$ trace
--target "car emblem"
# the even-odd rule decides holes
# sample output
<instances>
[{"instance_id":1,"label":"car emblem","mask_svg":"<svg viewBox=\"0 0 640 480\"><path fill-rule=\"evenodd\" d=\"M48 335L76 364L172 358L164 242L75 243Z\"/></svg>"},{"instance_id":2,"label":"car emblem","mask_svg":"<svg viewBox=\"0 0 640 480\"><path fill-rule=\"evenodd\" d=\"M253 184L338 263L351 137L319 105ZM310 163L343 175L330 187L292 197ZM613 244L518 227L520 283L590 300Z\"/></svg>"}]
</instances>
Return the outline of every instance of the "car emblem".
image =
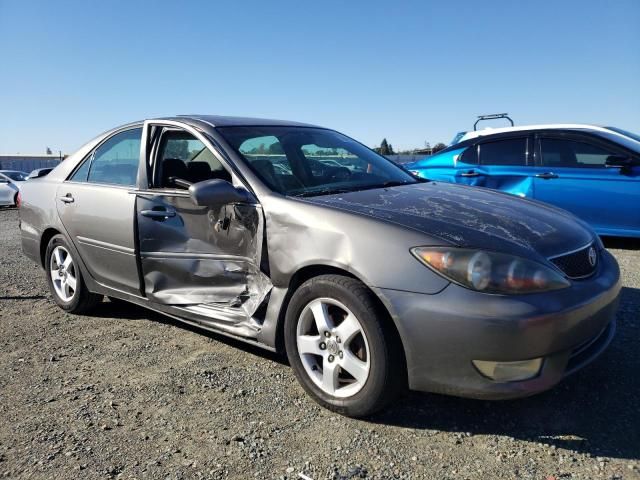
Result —
<instances>
[{"instance_id":1,"label":"car emblem","mask_svg":"<svg viewBox=\"0 0 640 480\"><path fill-rule=\"evenodd\" d=\"M588 259L591 266L591 267L595 267L597 262L597 256L596 251L594 247L590 247L589 251L588 252Z\"/></svg>"}]
</instances>

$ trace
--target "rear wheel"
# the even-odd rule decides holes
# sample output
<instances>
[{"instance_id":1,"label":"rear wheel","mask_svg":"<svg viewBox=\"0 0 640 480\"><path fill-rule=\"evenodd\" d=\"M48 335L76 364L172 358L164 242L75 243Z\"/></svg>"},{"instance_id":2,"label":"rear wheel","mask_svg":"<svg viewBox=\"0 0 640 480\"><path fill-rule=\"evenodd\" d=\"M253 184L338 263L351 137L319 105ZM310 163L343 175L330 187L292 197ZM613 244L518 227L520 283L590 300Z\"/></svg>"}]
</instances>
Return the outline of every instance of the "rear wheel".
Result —
<instances>
[{"instance_id":1,"label":"rear wheel","mask_svg":"<svg viewBox=\"0 0 640 480\"><path fill-rule=\"evenodd\" d=\"M47 274L48 285L55 302L64 310L70 313L79 314L86 313L102 301L103 296L89 292L84 281L80 270L63 236L59 234L51 238L46 250L45 263Z\"/></svg>"},{"instance_id":2,"label":"rear wheel","mask_svg":"<svg viewBox=\"0 0 640 480\"><path fill-rule=\"evenodd\" d=\"M353 278L337 275L322 275L305 282L292 296L285 319L285 341L288 358L298 379L307 392L319 403L329 409L348 416L359 417L368 415L382 408L402 392L406 383L406 373L400 343L386 316L364 284Z\"/></svg>"}]
</instances>

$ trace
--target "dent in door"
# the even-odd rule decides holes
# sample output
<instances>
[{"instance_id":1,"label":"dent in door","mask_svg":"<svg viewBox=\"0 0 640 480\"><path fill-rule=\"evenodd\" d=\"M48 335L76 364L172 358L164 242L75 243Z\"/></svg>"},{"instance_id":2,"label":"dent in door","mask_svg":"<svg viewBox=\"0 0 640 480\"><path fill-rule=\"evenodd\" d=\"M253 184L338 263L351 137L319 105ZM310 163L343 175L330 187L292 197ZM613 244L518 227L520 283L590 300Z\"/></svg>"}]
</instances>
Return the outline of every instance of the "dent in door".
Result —
<instances>
[{"instance_id":1,"label":"dent in door","mask_svg":"<svg viewBox=\"0 0 640 480\"><path fill-rule=\"evenodd\" d=\"M231 309L235 313L242 312L248 319L253 315L273 286L269 279L259 268L262 251L263 225L261 207L253 205L225 205L213 208L195 206L188 197L166 197L159 203L157 198L139 197L139 211L156 208L160 205L176 211L176 215L161 222L140 215L140 233L141 255L146 293L150 299L160 303L181 306L209 306L215 309Z\"/></svg>"}]
</instances>

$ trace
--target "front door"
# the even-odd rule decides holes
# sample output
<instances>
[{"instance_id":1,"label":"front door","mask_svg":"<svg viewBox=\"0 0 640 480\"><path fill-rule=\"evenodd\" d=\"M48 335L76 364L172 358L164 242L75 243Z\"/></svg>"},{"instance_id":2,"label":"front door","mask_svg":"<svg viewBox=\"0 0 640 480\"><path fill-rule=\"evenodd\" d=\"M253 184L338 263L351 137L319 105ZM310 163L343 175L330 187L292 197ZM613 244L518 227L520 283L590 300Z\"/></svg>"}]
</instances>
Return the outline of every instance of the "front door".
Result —
<instances>
[{"instance_id":1,"label":"front door","mask_svg":"<svg viewBox=\"0 0 640 480\"><path fill-rule=\"evenodd\" d=\"M532 179L533 169L529 146L531 142L528 136L515 136L496 140L482 141L477 145L478 165L480 165L469 174L477 173L477 177L466 177L477 181L469 184L495 189L523 197L533 197L533 183Z\"/></svg>"},{"instance_id":2,"label":"front door","mask_svg":"<svg viewBox=\"0 0 640 480\"><path fill-rule=\"evenodd\" d=\"M67 180L58 187L55 201L62 223L80 254L91 276L100 283L127 293L139 295L139 277L136 259L134 232L135 195L130 193L135 187L140 154L142 128L134 128L118 132L99 145Z\"/></svg>"},{"instance_id":3,"label":"front door","mask_svg":"<svg viewBox=\"0 0 640 480\"><path fill-rule=\"evenodd\" d=\"M189 309L201 315L216 317L225 311L243 312L246 317L251 317L271 288L269 278L259 269L263 237L263 217L260 204L228 204L211 207L195 206L187 189L190 184L214 178L239 183L206 144L207 140L196 132L168 126L149 124L148 131L155 131L153 144L150 149L149 188L138 192L136 206L141 265L146 296L153 302Z\"/></svg>"},{"instance_id":4,"label":"front door","mask_svg":"<svg viewBox=\"0 0 640 480\"><path fill-rule=\"evenodd\" d=\"M622 154L615 147L586 137L554 136L549 134L540 136L537 143L539 148L537 174L535 180L535 198L558 206L571 212L588 223L602 235L623 235L637 232L640 227L640 211L637 207L640 200L640 167L634 167L628 171L615 168L608 168L605 164L607 157Z\"/></svg>"}]
</instances>

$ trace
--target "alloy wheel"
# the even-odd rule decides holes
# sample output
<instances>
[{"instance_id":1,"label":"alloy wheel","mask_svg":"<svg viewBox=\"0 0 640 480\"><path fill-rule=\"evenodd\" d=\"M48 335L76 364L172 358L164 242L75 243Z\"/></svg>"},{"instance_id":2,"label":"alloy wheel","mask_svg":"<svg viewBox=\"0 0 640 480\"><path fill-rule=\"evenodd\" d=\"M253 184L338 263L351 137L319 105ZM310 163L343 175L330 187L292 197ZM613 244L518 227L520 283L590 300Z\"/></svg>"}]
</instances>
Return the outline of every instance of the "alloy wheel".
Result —
<instances>
[{"instance_id":1,"label":"alloy wheel","mask_svg":"<svg viewBox=\"0 0 640 480\"><path fill-rule=\"evenodd\" d=\"M363 388L368 378L371 364L369 345L363 328L359 320L343 303L331 298L319 298L307 303L298 320L296 338L299 357L306 372L315 384L324 392L335 397L342 398L353 396Z\"/></svg>"},{"instance_id":2,"label":"alloy wheel","mask_svg":"<svg viewBox=\"0 0 640 480\"><path fill-rule=\"evenodd\" d=\"M51 253L50 262L50 273L54 289L57 296L65 302L70 302L73 298L77 289L77 281L76 268L71 255L67 249L61 246L56 246Z\"/></svg>"}]
</instances>

